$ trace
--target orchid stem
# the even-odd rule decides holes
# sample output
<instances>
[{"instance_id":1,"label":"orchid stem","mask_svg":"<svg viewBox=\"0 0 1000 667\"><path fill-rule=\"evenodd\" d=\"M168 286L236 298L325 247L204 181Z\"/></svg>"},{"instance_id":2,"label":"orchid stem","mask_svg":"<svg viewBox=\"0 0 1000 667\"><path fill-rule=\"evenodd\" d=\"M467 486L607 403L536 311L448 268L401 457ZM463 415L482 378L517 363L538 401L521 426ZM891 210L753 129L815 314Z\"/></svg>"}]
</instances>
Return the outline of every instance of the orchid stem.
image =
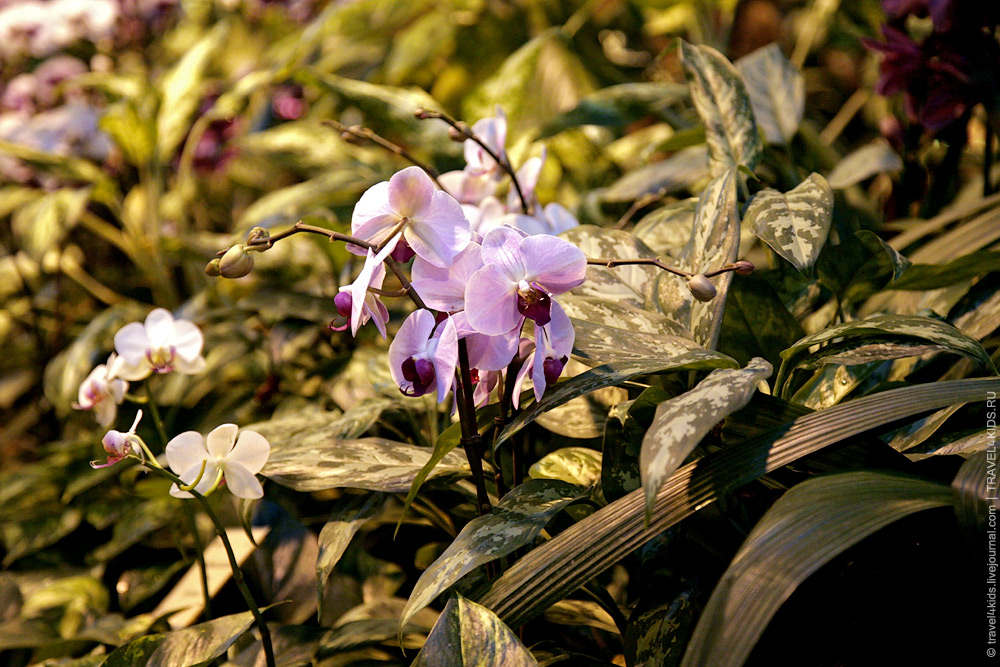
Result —
<instances>
[{"instance_id":1,"label":"orchid stem","mask_svg":"<svg viewBox=\"0 0 1000 667\"><path fill-rule=\"evenodd\" d=\"M420 119L438 119L444 121L463 137L473 141L483 149L503 170L510 178L521 203L522 210L525 215L530 215L531 207L524 194L515 172L506 156L501 156L480 137L465 123L454 119L442 112L423 109L419 109L416 113L416 117Z\"/></svg>"},{"instance_id":2,"label":"orchid stem","mask_svg":"<svg viewBox=\"0 0 1000 667\"><path fill-rule=\"evenodd\" d=\"M165 448L169 440L162 420L159 411L158 407L153 397L148 381L144 386L146 397L146 402L153 420L158 436L161 442L161 446Z\"/></svg>"},{"instance_id":3,"label":"orchid stem","mask_svg":"<svg viewBox=\"0 0 1000 667\"><path fill-rule=\"evenodd\" d=\"M327 120L322 123L328 125L339 131L346 141L353 143L348 137L370 141L389 151L402 157L414 165L424 170L441 190L447 192L439 180L439 173L432 167L416 158L404 148L386 139L368 128L359 126L347 126L334 120Z\"/></svg>"},{"instance_id":4,"label":"orchid stem","mask_svg":"<svg viewBox=\"0 0 1000 667\"><path fill-rule=\"evenodd\" d=\"M249 589L245 580L224 526L208 500L205 496L192 489L189 493L201 504L202 508L212 521L218 535L224 546L232 572L233 578L258 626L265 655L266 667L276 667L274 652L270 634L262 614ZM154 472L170 480L180 488L185 483L176 475L161 468L149 468Z\"/></svg>"}]
</instances>

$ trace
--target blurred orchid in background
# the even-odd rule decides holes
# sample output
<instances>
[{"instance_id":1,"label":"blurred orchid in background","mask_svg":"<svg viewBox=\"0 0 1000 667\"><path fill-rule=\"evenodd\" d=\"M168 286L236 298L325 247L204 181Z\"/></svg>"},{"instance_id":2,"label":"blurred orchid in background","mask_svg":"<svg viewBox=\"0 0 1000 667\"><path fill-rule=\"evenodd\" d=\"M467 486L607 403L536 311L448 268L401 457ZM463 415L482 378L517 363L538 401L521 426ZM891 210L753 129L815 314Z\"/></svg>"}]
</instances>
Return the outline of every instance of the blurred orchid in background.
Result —
<instances>
[{"instance_id":1,"label":"blurred orchid in background","mask_svg":"<svg viewBox=\"0 0 1000 667\"><path fill-rule=\"evenodd\" d=\"M153 373L164 373L175 371L184 374L196 374L205 370L205 360L201 355L204 339L200 329L190 321L181 319L175 320L172 314L165 309L159 308L150 312L143 323L128 323L114 335L114 341L121 363L117 376L127 380L141 380Z\"/></svg>"}]
</instances>

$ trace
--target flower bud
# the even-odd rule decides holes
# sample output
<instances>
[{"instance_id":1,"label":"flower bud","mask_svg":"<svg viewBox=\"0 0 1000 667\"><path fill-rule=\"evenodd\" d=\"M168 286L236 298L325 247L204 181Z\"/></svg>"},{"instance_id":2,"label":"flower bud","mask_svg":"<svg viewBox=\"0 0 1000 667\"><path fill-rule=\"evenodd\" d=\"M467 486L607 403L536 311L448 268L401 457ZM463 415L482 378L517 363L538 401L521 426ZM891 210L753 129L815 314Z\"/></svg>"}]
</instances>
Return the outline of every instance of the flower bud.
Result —
<instances>
[{"instance_id":1,"label":"flower bud","mask_svg":"<svg viewBox=\"0 0 1000 667\"><path fill-rule=\"evenodd\" d=\"M115 430L109 430L101 440L105 450L110 456L120 459L128 455L132 449L131 438L134 437L132 433L125 433Z\"/></svg>"},{"instance_id":2,"label":"flower bud","mask_svg":"<svg viewBox=\"0 0 1000 667\"><path fill-rule=\"evenodd\" d=\"M269 240L269 231L265 228L258 226L251 229L248 233L247 240L247 244L263 243Z\"/></svg>"},{"instance_id":3,"label":"flower bud","mask_svg":"<svg viewBox=\"0 0 1000 667\"><path fill-rule=\"evenodd\" d=\"M737 274L742 275L748 275L754 272L755 266L751 262L744 260L739 260L734 265L734 269Z\"/></svg>"},{"instance_id":4,"label":"flower bud","mask_svg":"<svg viewBox=\"0 0 1000 667\"><path fill-rule=\"evenodd\" d=\"M688 278L688 286L694 297L700 301L705 302L711 301L716 295L717 291L713 283L703 274L697 274Z\"/></svg>"},{"instance_id":5,"label":"flower bud","mask_svg":"<svg viewBox=\"0 0 1000 667\"><path fill-rule=\"evenodd\" d=\"M213 259L205 266L205 274L211 277L217 277L221 276L221 272L220 265L221 261L218 257Z\"/></svg>"},{"instance_id":6,"label":"flower bud","mask_svg":"<svg viewBox=\"0 0 1000 667\"><path fill-rule=\"evenodd\" d=\"M243 245L238 244L231 247L222 257L220 261L219 268L220 272L223 277L234 279L243 277L249 274L253 267L254 263L253 256L249 253Z\"/></svg>"},{"instance_id":7,"label":"flower bud","mask_svg":"<svg viewBox=\"0 0 1000 667\"><path fill-rule=\"evenodd\" d=\"M465 134L457 129L452 127L448 131L449 140L459 143L465 142L466 138Z\"/></svg>"}]
</instances>

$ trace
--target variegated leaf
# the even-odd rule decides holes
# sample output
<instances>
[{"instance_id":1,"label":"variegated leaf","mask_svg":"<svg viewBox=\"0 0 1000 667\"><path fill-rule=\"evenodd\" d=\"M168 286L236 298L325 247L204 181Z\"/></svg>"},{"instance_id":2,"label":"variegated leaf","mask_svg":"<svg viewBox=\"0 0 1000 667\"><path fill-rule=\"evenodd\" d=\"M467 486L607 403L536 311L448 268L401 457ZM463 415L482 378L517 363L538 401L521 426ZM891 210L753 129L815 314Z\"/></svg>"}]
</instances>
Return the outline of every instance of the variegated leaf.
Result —
<instances>
[{"instance_id":1,"label":"variegated leaf","mask_svg":"<svg viewBox=\"0 0 1000 667\"><path fill-rule=\"evenodd\" d=\"M326 587L333 569L350 544L351 540L364 523L380 511L387 496L377 494L350 496L340 499L333 512L322 529L318 538L319 552L316 562L316 571L320 596L319 608L320 622L324 625L324 608L323 600L326 596Z\"/></svg>"},{"instance_id":2,"label":"variegated leaf","mask_svg":"<svg viewBox=\"0 0 1000 667\"><path fill-rule=\"evenodd\" d=\"M839 339L836 351L844 353L852 346L859 348L869 345L873 337L882 339L891 338L905 342L914 341L941 346L951 351L977 360L993 374L997 372L988 354L979 342L967 336L950 324L926 317L894 315L878 315L866 319L837 325L801 339L782 353L783 361L775 383L775 394L782 395L787 389L786 385L792 371L812 358L823 355L823 349L810 353L810 347Z\"/></svg>"},{"instance_id":3,"label":"variegated leaf","mask_svg":"<svg viewBox=\"0 0 1000 667\"><path fill-rule=\"evenodd\" d=\"M583 487L589 487L596 483L601 477L602 455L600 451L582 447L565 447L549 453L531 466L529 470L530 477L534 479L551 479L560 480Z\"/></svg>"},{"instance_id":4,"label":"variegated leaf","mask_svg":"<svg viewBox=\"0 0 1000 667\"><path fill-rule=\"evenodd\" d=\"M884 139L879 139L854 151L843 158L828 175L829 186L834 189L845 189L879 173L899 171L903 168L902 160Z\"/></svg>"},{"instance_id":5,"label":"variegated leaf","mask_svg":"<svg viewBox=\"0 0 1000 667\"><path fill-rule=\"evenodd\" d=\"M627 391L619 387L606 387L573 399L540 415L536 420L537 424L553 433L570 438L582 439L597 438L603 434L610 407L628 398ZM569 360L566 371L569 375L578 374L587 370L587 366L576 360ZM571 372L567 369L577 367Z\"/></svg>"},{"instance_id":6,"label":"variegated leaf","mask_svg":"<svg viewBox=\"0 0 1000 667\"><path fill-rule=\"evenodd\" d=\"M538 667L537 661L511 630L492 611L457 594L446 606L413 663L412 667L473 667L499 665L506 667Z\"/></svg>"},{"instance_id":7,"label":"variegated leaf","mask_svg":"<svg viewBox=\"0 0 1000 667\"><path fill-rule=\"evenodd\" d=\"M736 61L735 66L746 86L757 122L768 142L774 144L787 144L796 133L804 112L805 98L805 82L801 71L787 59L778 43L772 43L754 51Z\"/></svg>"},{"instance_id":8,"label":"variegated leaf","mask_svg":"<svg viewBox=\"0 0 1000 667\"><path fill-rule=\"evenodd\" d=\"M803 581L836 556L880 529L915 512L953 504L951 489L946 486L916 478L865 471L857 471L808 480L790 490L767 512L747 538L714 591L699 620L684 657L681 667L738 667L744 663L768 623L783 603Z\"/></svg>"},{"instance_id":9,"label":"variegated leaf","mask_svg":"<svg viewBox=\"0 0 1000 667\"><path fill-rule=\"evenodd\" d=\"M743 369L718 369L713 371L692 390L658 405L653 422L643 439L640 455L640 469L646 504L647 517L652 510L653 501L663 482L669 478L701 440L719 421L747 404L761 381L769 378L773 369L768 362L760 358L755 358Z\"/></svg>"},{"instance_id":10,"label":"variegated leaf","mask_svg":"<svg viewBox=\"0 0 1000 667\"><path fill-rule=\"evenodd\" d=\"M753 229L756 235L781 256L803 272L814 264L826 240L832 220L834 203L832 189L821 175L813 173L795 188L784 194L770 188L766 188L757 193L748 206L744 217L745 223Z\"/></svg>"},{"instance_id":11,"label":"variegated leaf","mask_svg":"<svg viewBox=\"0 0 1000 667\"><path fill-rule=\"evenodd\" d=\"M821 368L799 388L791 398L793 402L814 410L821 410L835 405L852 392L863 382L884 380L891 369L891 363L873 362L853 366L837 365L828 365Z\"/></svg>"},{"instance_id":12,"label":"variegated leaf","mask_svg":"<svg viewBox=\"0 0 1000 667\"><path fill-rule=\"evenodd\" d=\"M722 54L710 47L702 45L692 45L681 40L680 47L681 61L688 79L694 105L706 129L706 139L709 150L711 175L716 176L743 165L751 170L758 164L762 150L762 144L747 89L735 68Z\"/></svg>"},{"instance_id":13,"label":"variegated leaf","mask_svg":"<svg viewBox=\"0 0 1000 667\"><path fill-rule=\"evenodd\" d=\"M622 361L636 361L646 358L656 358L678 355L702 348L688 338L678 335L657 334L604 325L578 319L574 317L572 321L575 330L574 355L590 365Z\"/></svg>"},{"instance_id":14,"label":"variegated leaf","mask_svg":"<svg viewBox=\"0 0 1000 667\"><path fill-rule=\"evenodd\" d=\"M648 336L661 336L673 338L686 338L690 340L690 334L686 328L671 318L657 311L631 305L626 301L619 303L602 297L584 296L569 293L558 296L558 301L565 311L574 321L591 323L604 329L616 329L622 331L642 333Z\"/></svg>"},{"instance_id":15,"label":"variegated leaf","mask_svg":"<svg viewBox=\"0 0 1000 667\"><path fill-rule=\"evenodd\" d=\"M739 248L740 226L737 205L737 173L735 169L714 178L700 195L696 211L692 237L679 262L683 268L693 273L705 273L717 269L736 260ZM662 276L660 281L661 303L665 313L688 327L695 341L709 350L715 347L721 326L727 291L732 279L732 272L727 272L712 279L718 295L709 302L696 301L684 280L670 275Z\"/></svg>"},{"instance_id":16,"label":"variegated leaf","mask_svg":"<svg viewBox=\"0 0 1000 667\"><path fill-rule=\"evenodd\" d=\"M405 625L411 616L428 605L442 592L477 567L508 554L521 547L531 543L548 521L560 510L586 493L581 487L558 480L548 479L531 479L513 489L501 499L491 512L470 521L448 547L420 577L416 583L401 617L400 625Z\"/></svg>"},{"instance_id":17,"label":"variegated leaf","mask_svg":"<svg viewBox=\"0 0 1000 667\"><path fill-rule=\"evenodd\" d=\"M40 261L46 252L58 247L66 234L77 222L84 211L90 198L91 188L74 189L64 188L47 194L15 211L12 217L11 228L21 248L34 260Z\"/></svg>"},{"instance_id":18,"label":"variegated leaf","mask_svg":"<svg viewBox=\"0 0 1000 667\"><path fill-rule=\"evenodd\" d=\"M658 254L679 257L690 240L698 198L692 197L661 207L641 219L636 225L633 234Z\"/></svg>"},{"instance_id":19,"label":"variegated leaf","mask_svg":"<svg viewBox=\"0 0 1000 667\"><path fill-rule=\"evenodd\" d=\"M498 446L524 427L532 422L541 414L576 397L603 387L618 385L635 376L666 371L691 370L706 370L718 368L735 368L739 365L728 356L710 350L693 350L679 355L667 355L656 358L644 358L631 361L614 362L600 366L548 388L541 400L519 414L504 430L496 440L495 446Z\"/></svg>"},{"instance_id":20,"label":"variegated leaf","mask_svg":"<svg viewBox=\"0 0 1000 667\"><path fill-rule=\"evenodd\" d=\"M340 413L314 408L291 411L281 414L270 420L249 425L245 428L258 432L271 442L295 443L296 447L322 446L334 439L352 439L360 436L370 429L385 412L396 409L401 409L401 401L384 398L372 398L360 402L345 413Z\"/></svg>"},{"instance_id":21,"label":"variegated leaf","mask_svg":"<svg viewBox=\"0 0 1000 667\"><path fill-rule=\"evenodd\" d=\"M668 194L687 190L709 176L708 151L704 145L685 147L666 159L631 170L606 189L600 192L600 200L607 202L632 202L646 195L659 193Z\"/></svg>"},{"instance_id":22,"label":"variegated leaf","mask_svg":"<svg viewBox=\"0 0 1000 667\"><path fill-rule=\"evenodd\" d=\"M860 345L854 343L843 345L833 344L820 350L799 365L800 368L818 368L826 364L859 365L877 361L889 360L921 355L933 352L950 351L947 346L923 343L916 341L871 340Z\"/></svg>"},{"instance_id":23,"label":"variegated leaf","mask_svg":"<svg viewBox=\"0 0 1000 667\"><path fill-rule=\"evenodd\" d=\"M208 662L221 655L253 624L253 615L249 611L224 617L165 634L162 641L144 664L148 667L172 667L178 665L193 665Z\"/></svg>"},{"instance_id":24,"label":"variegated leaf","mask_svg":"<svg viewBox=\"0 0 1000 667\"><path fill-rule=\"evenodd\" d=\"M408 490L416 476L433 454L431 449L378 438L366 438L355 440L342 440L331 437L322 438L316 437L304 443L300 441L272 440L271 455L261 474L284 486L303 492L307 492L346 487L389 492L403 492ZM446 455L430 473L430 477L467 474L469 469L464 453L453 451Z\"/></svg>"}]
</instances>

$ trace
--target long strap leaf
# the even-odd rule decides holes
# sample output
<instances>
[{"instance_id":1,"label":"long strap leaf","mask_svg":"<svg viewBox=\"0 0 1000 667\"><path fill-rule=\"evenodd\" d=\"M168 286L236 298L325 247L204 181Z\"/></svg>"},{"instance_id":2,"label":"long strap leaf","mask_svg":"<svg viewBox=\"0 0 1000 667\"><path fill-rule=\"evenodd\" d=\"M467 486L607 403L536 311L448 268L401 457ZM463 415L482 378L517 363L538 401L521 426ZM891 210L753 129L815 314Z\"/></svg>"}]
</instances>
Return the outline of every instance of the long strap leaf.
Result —
<instances>
[{"instance_id":1,"label":"long strap leaf","mask_svg":"<svg viewBox=\"0 0 1000 667\"><path fill-rule=\"evenodd\" d=\"M499 578L480 600L511 626L521 625L576 589L658 533L675 524L734 489L813 452L873 428L920 413L954 404L984 399L987 391L1000 391L1000 378L976 378L920 385L882 392L798 418L785 426L720 451L679 469L658 492L648 528L645 524L643 489L638 489L608 505L529 553Z\"/></svg>"}]
</instances>

